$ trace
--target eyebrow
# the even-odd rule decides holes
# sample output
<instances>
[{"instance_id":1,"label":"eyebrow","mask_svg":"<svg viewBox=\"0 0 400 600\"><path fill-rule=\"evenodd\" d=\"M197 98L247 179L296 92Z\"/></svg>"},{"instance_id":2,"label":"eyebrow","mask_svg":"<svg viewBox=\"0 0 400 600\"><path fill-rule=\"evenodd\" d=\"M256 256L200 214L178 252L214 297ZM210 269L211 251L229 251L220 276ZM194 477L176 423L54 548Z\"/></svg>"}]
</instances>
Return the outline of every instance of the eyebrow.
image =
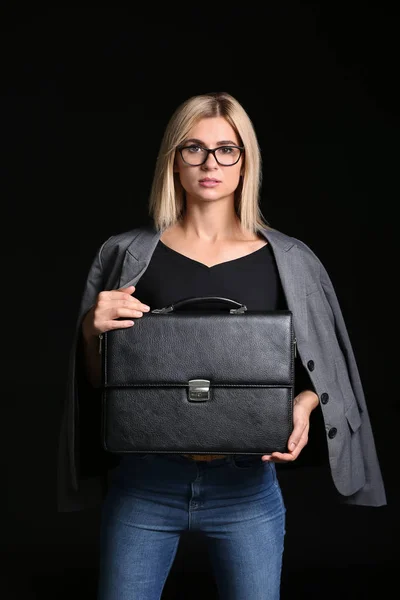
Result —
<instances>
[{"instance_id":1,"label":"eyebrow","mask_svg":"<svg viewBox=\"0 0 400 600\"><path fill-rule=\"evenodd\" d=\"M223 140L216 143L216 146L237 145L239 145L235 142L230 140ZM205 144L203 141L196 138L190 138L190 139L184 141L185 144L190 143L195 143L204 146Z\"/></svg>"}]
</instances>

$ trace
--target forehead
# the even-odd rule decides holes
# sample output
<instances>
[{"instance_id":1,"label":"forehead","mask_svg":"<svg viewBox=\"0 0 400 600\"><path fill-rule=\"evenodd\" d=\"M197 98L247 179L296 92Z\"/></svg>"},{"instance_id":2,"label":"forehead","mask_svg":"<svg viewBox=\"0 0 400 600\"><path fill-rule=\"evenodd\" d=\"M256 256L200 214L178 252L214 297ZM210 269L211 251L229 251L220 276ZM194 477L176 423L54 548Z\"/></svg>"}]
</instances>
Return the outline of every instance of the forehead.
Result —
<instances>
[{"instance_id":1,"label":"forehead","mask_svg":"<svg viewBox=\"0 0 400 600\"><path fill-rule=\"evenodd\" d=\"M237 144L238 140L237 136L232 126L222 117L212 117L210 118L203 118L194 125L189 132L187 138L196 138L203 141L208 144L213 144L222 141L226 141L230 140Z\"/></svg>"}]
</instances>

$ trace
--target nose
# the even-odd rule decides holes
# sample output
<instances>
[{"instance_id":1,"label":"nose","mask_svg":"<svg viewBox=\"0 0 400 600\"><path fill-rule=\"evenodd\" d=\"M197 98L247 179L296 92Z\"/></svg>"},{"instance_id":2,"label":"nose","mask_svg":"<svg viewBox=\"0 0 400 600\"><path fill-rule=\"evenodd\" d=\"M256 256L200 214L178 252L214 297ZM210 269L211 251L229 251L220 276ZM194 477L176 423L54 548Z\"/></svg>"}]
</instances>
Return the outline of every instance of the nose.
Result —
<instances>
[{"instance_id":1,"label":"nose","mask_svg":"<svg viewBox=\"0 0 400 600\"><path fill-rule=\"evenodd\" d=\"M218 168L218 164L215 157L213 153L209 152L206 161L203 163L202 167L207 169L212 168Z\"/></svg>"}]
</instances>

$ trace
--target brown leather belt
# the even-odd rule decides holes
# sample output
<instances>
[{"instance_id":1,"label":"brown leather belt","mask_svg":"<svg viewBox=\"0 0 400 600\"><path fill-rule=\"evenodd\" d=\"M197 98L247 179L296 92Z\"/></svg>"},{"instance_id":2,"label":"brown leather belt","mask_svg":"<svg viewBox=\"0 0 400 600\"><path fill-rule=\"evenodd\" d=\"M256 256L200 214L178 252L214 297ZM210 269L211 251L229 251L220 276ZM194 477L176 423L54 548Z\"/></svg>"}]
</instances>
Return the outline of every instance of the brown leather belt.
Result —
<instances>
[{"instance_id":1,"label":"brown leather belt","mask_svg":"<svg viewBox=\"0 0 400 600\"><path fill-rule=\"evenodd\" d=\"M208 461L223 458L227 455L205 455L187 454L183 454L183 456L189 458L193 460L202 461Z\"/></svg>"}]
</instances>

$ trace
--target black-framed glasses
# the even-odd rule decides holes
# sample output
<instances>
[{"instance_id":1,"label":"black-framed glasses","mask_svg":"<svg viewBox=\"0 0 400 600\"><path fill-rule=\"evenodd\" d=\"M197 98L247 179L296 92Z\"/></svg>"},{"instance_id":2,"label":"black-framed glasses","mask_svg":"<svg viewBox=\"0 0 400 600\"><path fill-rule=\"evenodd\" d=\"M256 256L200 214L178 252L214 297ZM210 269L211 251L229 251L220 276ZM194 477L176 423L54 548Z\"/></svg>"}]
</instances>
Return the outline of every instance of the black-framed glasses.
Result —
<instances>
[{"instance_id":1,"label":"black-framed glasses","mask_svg":"<svg viewBox=\"0 0 400 600\"><path fill-rule=\"evenodd\" d=\"M178 149L183 161L190 166L200 166L206 162L210 153L212 153L218 164L222 166L232 166L238 162L241 156L244 151L244 147L235 145L221 146L217 148L211 149L203 147L197 144L193 144L186 146L179 146Z\"/></svg>"}]
</instances>

